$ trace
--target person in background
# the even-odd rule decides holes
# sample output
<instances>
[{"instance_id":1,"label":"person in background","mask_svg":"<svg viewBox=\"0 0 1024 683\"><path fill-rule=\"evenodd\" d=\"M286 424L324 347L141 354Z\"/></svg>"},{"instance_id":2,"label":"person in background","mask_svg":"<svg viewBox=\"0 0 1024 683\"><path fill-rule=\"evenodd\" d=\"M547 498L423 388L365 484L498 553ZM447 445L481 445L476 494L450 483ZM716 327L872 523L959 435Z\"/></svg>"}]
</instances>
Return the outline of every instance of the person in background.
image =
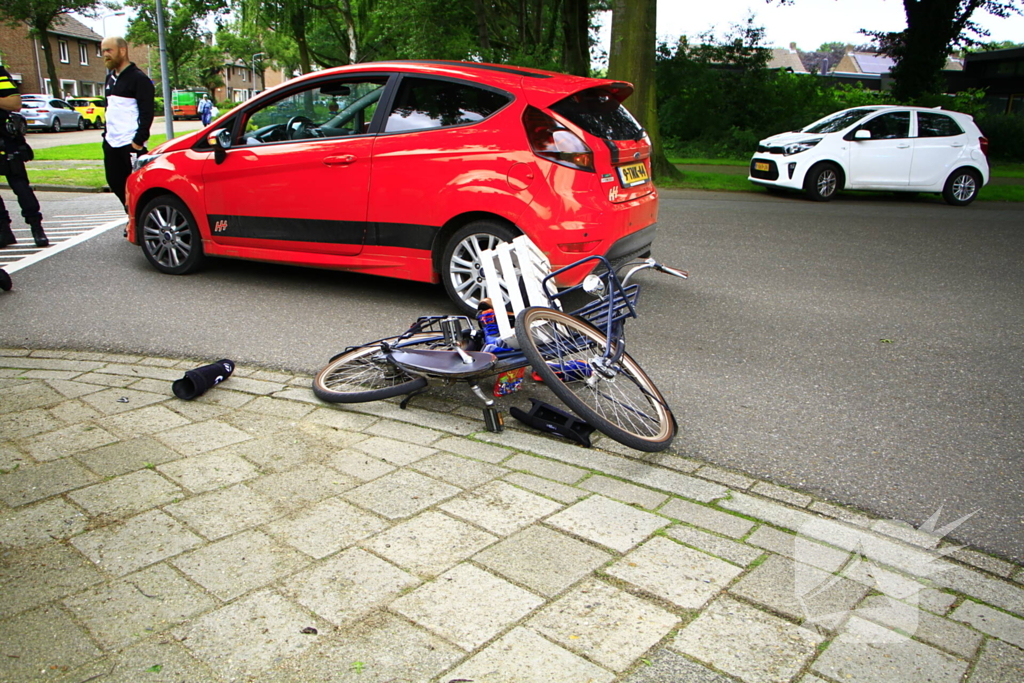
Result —
<instances>
[{"instance_id":1,"label":"person in background","mask_svg":"<svg viewBox=\"0 0 1024 683\"><path fill-rule=\"evenodd\" d=\"M105 91L107 103L103 150L106 179L109 186L124 206L126 202L126 183L137 157L146 153L146 143L149 138L155 104L153 83L147 75L128 59L128 44L122 37L108 37L101 42L101 50L104 62L108 70Z\"/></svg>"},{"instance_id":2,"label":"person in background","mask_svg":"<svg viewBox=\"0 0 1024 683\"><path fill-rule=\"evenodd\" d=\"M202 126L208 126L212 118L212 112L213 106L207 95L205 93L197 106L197 112L201 118Z\"/></svg>"},{"instance_id":3,"label":"person in background","mask_svg":"<svg viewBox=\"0 0 1024 683\"><path fill-rule=\"evenodd\" d=\"M21 131L13 131L9 125L11 112L18 112L21 108L21 97L18 87L5 69L0 65L0 175L4 176L17 198L23 217L30 227L36 246L45 248L49 243L42 226L42 216L39 203L31 187L25 167L24 150L30 150ZM11 228L11 218L2 199L0 199L0 248L15 244L17 240Z\"/></svg>"}]
</instances>

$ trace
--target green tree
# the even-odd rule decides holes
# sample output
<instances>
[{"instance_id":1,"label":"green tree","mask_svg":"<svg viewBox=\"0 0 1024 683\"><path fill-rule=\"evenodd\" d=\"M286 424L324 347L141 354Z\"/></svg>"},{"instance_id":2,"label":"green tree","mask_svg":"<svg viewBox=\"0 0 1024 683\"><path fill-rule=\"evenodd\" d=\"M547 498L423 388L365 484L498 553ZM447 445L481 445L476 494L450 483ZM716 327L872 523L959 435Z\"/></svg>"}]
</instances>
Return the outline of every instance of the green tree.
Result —
<instances>
[{"instance_id":1,"label":"green tree","mask_svg":"<svg viewBox=\"0 0 1024 683\"><path fill-rule=\"evenodd\" d=\"M656 179L679 177L680 173L668 160L663 150L659 126L655 70L657 45L656 32L657 0L612 0L612 23L608 73L608 79L630 81L634 86L634 93L624 104L644 128L652 144L652 170Z\"/></svg>"},{"instance_id":2,"label":"green tree","mask_svg":"<svg viewBox=\"0 0 1024 683\"><path fill-rule=\"evenodd\" d=\"M204 24L208 17L225 12L227 8L225 0L166 0L163 4L165 27L165 41L169 79L173 88L201 85L203 78L202 72L212 57L207 31ZM131 0L128 5L138 12L129 24L126 39L134 43L155 46L159 45L155 0Z\"/></svg>"},{"instance_id":3,"label":"green tree","mask_svg":"<svg viewBox=\"0 0 1024 683\"><path fill-rule=\"evenodd\" d=\"M61 95L60 83L56 65L50 43L50 30L58 16L71 12L87 14L100 4L97 0L0 0L0 19L16 28L24 24L28 25L30 35L39 39L40 46L44 53L51 91L56 97Z\"/></svg>"}]
</instances>

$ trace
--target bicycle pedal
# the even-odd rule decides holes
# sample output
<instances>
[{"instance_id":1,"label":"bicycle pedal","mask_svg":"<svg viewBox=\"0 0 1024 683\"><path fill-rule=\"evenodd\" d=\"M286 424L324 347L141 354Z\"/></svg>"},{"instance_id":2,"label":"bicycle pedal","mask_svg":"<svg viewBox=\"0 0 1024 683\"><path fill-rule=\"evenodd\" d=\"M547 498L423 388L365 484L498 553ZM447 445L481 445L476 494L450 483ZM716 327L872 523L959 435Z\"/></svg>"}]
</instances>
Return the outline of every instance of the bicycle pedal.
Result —
<instances>
[{"instance_id":1,"label":"bicycle pedal","mask_svg":"<svg viewBox=\"0 0 1024 683\"><path fill-rule=\"evenodd\" d=\"M487 430L495 433L503 431L504 427L503 417L500 411L493 407L487 407L483 409L483 417Z\"/></svg>"},{"instance_id":2,"label":"bicycle pedal","mask_svg":"<svg viewBox=\"0 0 1024 683\"><path fill-rule=\"evenodd\" d=\"M590 435L596 429L585 421L574 415L535 398L530 398L532 408L527 412L514 406L510 408L510 414L520 422L546 433L555 434L587 448L591 447Z\"/></svg>"}]
</instances>

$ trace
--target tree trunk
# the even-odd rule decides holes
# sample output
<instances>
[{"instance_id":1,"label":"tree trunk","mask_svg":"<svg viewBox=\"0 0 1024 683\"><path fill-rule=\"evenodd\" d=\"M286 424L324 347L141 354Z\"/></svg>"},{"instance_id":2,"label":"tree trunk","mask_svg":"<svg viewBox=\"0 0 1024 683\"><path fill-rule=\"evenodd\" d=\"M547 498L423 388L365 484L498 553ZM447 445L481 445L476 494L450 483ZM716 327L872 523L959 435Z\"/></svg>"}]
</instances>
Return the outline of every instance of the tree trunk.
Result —
<instances>
[{"instance_id":1,"label":"tree trunk","mask_svg":"<svg viewBox=\"0 0 1024 683\"><path fill-rule=\"evenodd\" d=\"M351 8L350 0L342 0L341 4L342 14L345 22L347 38L349 46L348 59L350 64L357 64L359 59L358 51L356 29Z\"/></svg>"},{"instance_id":2,"label":"tree trunk","mask_svg":"<svg viewBox=\"0 0 1024 683\"><path fill-rule=\"evenodd\" d=\"M562 67L565 72L585 77L590 75L589 25L589 0L562 0L563 36Z\"/></svg>"},{"instance_id":3,"label":"tree trunk","mask_svg":"<svg viewBox=\"0 0 1024 683\"><path fill-rule=\"evenodd\" d=\"M624 104L647 132L652 144L651 165L655 179L681 178L681 173L668 160L663 151L658 123L656 95L655 65L657 0L613 0L613 11L608 78L632 82L635 89L633 95Z\"/></svg>"},{"instance_id":4,"label":"tree trunk","mask_svg":"<svg viewBox=\"0 0 1024 683\"><path fill-rule=\"evenodd\" d=\"M51 91L51 95L56 98L63 99L63 94L60 88L60 84L50 42L50 35L48 31L48 26L49 22L42 24L38 24L35 26L45 58L48 78L50 82Z\"/></svg>"},{"instance_id":5,"label":"tree trunk","mask_svg":"<svg viewBox=\"0 0 1024 683\"><path fill-rule=\"evenodd\" d=\"M478 41L481 49L488 51L491 49L491 45L487 20L486 9L482 0L475 0L475 10L477 22Z\"/></svg>"}]
</instances>

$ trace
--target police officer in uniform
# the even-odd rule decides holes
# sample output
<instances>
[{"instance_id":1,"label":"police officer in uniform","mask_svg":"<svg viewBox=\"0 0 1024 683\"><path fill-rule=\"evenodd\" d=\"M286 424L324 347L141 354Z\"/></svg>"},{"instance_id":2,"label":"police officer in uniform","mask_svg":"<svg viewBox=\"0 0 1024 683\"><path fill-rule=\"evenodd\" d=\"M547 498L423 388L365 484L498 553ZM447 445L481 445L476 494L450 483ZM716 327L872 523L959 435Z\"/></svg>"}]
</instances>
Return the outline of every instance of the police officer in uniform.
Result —
<instances>
[{"instance_id":1,"label":"police officer in uniform","mask_svg":"<svg viewBox=\"0 0 1024 683\"><path fill-rule=\"evenodd\" d=\"M21 97L18 87L5 69L0 66L0 175L4 176L17 197L23 217L30 227L36 246L45 248L49 243L42 226L42 216L39 203L30 185L25 166L25 160L31 160L31 151L24 137L23 130L19 130L16 124L21 117L11 117L10 112L18 112L21 108ZM11 218L1 198L0 201L0 248L16 243L16 239L11 228Z\"/></svg>"}]
</instances>

